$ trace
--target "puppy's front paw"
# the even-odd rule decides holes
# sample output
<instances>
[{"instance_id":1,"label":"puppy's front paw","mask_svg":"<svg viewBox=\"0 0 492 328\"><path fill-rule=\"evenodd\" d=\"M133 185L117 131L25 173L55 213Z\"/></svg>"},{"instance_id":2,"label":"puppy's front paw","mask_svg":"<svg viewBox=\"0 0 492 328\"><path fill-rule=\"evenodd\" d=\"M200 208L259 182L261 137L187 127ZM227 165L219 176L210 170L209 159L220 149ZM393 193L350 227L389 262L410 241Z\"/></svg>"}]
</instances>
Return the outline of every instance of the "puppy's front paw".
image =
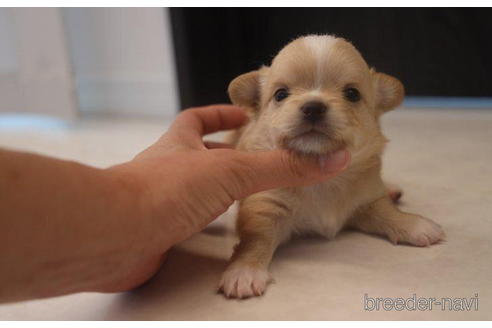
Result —
<instances>
[{"instance_id":1,"label":"puppy's front paw","mask_svg":"<svg viewBox=\"0 0 492 328\"><path fill-rule=\"evenodd\" d=\"M231 298L245 298L262 295L266 289L267 284L272 280L269 273L265 270L256 268L246 265L239 266L234 266L229 268L224 272L221 280L218 289L223 292L226 297Z\"/></svg>"},{"instance_id":2,"label":"puppy's front paw","mask_svg":"<svg viewBox=\"0 0 492 328\"><path fill-rule=\"evenodd\" d=\"M417 215L409 215L409 217L399 221L398 227L389 234L389 239L396 244L401 242L422 247L434 244L445 239L445 234L440 225L427 218Z\"/></svg>"}]
</instances>

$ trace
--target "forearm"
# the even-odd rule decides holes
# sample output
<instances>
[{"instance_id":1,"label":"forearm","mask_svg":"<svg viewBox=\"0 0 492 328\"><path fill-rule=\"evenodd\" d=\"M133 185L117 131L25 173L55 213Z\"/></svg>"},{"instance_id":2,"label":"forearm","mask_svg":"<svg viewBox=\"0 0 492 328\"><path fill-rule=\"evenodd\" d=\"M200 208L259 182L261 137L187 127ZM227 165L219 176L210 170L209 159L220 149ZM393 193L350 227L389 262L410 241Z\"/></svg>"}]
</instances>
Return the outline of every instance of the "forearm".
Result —
<instances>
[{"instance_id":1,"label":"forearm","mask_svg":"<svg viewBox=\"0 0 492 328\"><path fill-rule=\"evenodd\" d=\"M138 239L137 219L132 200L130 187L120 182L105 171L68 161L64 161L31 154L0 150L0 302L42 297L92 289L103 280L112 279L111 274L126 264L125 260L133 239ZM128 236L127 240L120 236Z\"/></svg>"}]
</instances>

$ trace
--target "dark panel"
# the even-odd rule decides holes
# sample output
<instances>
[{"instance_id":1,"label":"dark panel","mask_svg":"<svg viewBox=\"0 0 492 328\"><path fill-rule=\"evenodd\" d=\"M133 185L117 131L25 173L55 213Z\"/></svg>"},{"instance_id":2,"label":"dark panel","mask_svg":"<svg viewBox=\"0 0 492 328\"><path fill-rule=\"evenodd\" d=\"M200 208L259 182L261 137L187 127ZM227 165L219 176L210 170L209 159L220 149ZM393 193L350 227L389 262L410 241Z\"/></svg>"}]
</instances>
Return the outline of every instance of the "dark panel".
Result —
<instances>
[{"instance_id":1,"label":"dark panel","mask_svg":"<svg viewBox=\"0 0 492 328\"><path fill-rule=\"evenodd\" d=\"M425 96L451 96L492 97L492 88L489 80L492 75L492 48L489 35L492 30L492 9L486 8L298 8L172 8L171 12L178 70L182 107L228 101L226 91L228 83L237 75L257 68L263 64L268 64L281 47L297 36L313 33L328 33L343 37L353 42L369 64L379 70L398 77L405 84L408 95Z\"/></svg>"}]
</instances>

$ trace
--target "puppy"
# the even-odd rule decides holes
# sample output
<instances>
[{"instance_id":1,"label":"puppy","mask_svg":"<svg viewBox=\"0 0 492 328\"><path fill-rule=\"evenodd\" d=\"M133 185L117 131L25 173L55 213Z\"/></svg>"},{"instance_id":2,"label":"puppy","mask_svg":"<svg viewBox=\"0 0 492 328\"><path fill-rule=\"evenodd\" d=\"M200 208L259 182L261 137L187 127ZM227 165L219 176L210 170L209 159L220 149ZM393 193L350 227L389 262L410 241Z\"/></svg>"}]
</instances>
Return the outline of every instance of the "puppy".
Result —
<instances>
[{"instance_id":1,"label":"puppy","mask_svg":"<svg viewBox=\"0 0 492 328\"><path fill-rule=\"evenodd\" d=\"M404 98L404 88L396 78L371 70L354 46L343 39L328 35L309 35L295 40L282 49L274 59L271 66L241 75L232 81L228 90L232 102L246 109L251 115L248 125L234 132L229 138L237 148L250 151L283 148L304 155L319 156L345 148L351 155L350 164L342 174L325 182L309 187L286 188L260 192L240 201L236 228L241 239L219 284L219 288L227 297L240 298L262 295L271 279L268 268L277 247L295 234L315 233L331 239L345 226L385 236L394 243L406 243L417 246L427 246L443 239L445 234L439 225L422 216L403 212L396 208L381 178L381 157L386 141L381 131L379 119L382 114L398 106Z\"/></svg>"}]
</instances>

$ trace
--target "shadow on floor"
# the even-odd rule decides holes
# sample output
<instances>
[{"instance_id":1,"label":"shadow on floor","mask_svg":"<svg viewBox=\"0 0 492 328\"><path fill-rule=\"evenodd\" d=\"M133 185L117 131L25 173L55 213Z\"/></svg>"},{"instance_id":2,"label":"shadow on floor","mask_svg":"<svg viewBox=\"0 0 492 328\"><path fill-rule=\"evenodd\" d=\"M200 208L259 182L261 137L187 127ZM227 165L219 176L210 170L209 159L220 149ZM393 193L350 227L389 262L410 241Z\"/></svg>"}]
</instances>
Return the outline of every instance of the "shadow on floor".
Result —
<instances>
[{"instance_id":1,"label":"shadow on floor","mask_svg":"<svg viewBox=\"0 0 492 328\"><path fill-rule=\"evenodd\" d=\"M165 320L173 314L176 298L182 299L187 295L190 301L189 305L196 310L196 306L205 305L195 301L202 298L209 297L216 292L215 288L227 264L227 260L202 254L182 247L177 247L170 251L167 261L156 275L144 285L135 290L122 294L105 312L104 318L111 320Z\"/></svg>"}]
</instances>

